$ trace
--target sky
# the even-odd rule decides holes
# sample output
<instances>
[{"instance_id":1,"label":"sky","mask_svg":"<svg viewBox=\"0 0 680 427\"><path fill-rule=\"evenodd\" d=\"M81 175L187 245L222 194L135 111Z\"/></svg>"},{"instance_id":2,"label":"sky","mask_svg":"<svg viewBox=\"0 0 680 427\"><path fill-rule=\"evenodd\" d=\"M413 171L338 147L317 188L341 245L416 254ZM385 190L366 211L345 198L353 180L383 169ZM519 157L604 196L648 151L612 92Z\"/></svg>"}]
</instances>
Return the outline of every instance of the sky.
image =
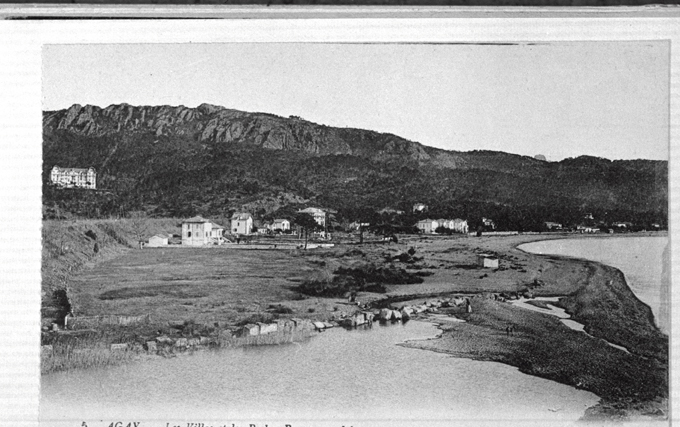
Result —
<instances>
[{"instance_id":1,"label":"sky","mask_svg":"<svg viewBox=\"0 0 680 427\"><path fill-rule=\"evenodd\" d=\"M43 50L43 110L65 109L74 104L105 106L124 102L133 105L184 105L191 108L206 103L246 111L299 116L310 121L331 126L359 128L391 133L430 146L456 151L494 150L532 156L541 154L551 161L584 155L618 159L668 159L669 131L669 43L643 41L639 42L592 42L504 45L441 44L232 43L44 45Z\"/></svg>"}]
</instances>

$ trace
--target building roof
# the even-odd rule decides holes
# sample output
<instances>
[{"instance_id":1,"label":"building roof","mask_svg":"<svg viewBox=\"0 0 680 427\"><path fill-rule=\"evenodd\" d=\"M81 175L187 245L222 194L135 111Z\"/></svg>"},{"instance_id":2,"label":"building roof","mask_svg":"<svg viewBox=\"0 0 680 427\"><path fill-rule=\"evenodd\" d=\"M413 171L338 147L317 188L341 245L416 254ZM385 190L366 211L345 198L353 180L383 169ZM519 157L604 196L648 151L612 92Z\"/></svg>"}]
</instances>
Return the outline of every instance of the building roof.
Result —
<instances>
[{"instance_id":1,"label":"building roof","mask_svg":"<svg viewBox=\"0 0 680 427\"><path fill-rule=\"evenodd\" d=\"M200 216L196 216L189 219L183 221L183 223L210 223L211 221L204 218Z\"/></svg>"},{"instance_id":2,"label":"building roof","mask_svg":"<svg viewBox=\"0 0 680 427\"><path fill-rule=\"evenodd\" d=\"M378 213L402 213L404 212L396 209L390 208L385 208L380 210L379 209Z\"/></svg>"},{"instance_id":3,"label":"building roof","mask_svg":"<svg viewBox=\"0 0 680 427\"><path fill-rule=\"evenodd\" d=\"M303 209L298 211L298 212L305 213L325 213L322 209L311 207L310 207Z\"/></svg>"},{"instance_id":4,"label":"building roof","mask_svg":"<svg viewBox=\"0 0 680 427\"><path fill-rule=\"evenodd\" d=\"M224 229L224 227L215 223L211 222L211 227L214 229Z\"/></svg>"},{"instance_id":5,"label":"building roof","mask_svg":"<svg viewBox=\"0 0 680 427\"><path fill-rule=\"evenodd\" d=\"M285 221L290 222L288 219L276 219L275 218L274 223L281 223Z\"/></svg>"},{"instance_id":6,"label":"building roof","mask_svg":"<svg viewBox=\"0 0 680 427\"><path fill-rule=\"evenodd\" d=\"M465 220L460 218L456 218L451 221L458 223L463 222L468 222Z\"/></svg>"},{"instance_id":7,"label":"building roof","mask_svg":"<svg viewBox=\"0 0 680 427\"><path fill-rule=\"evenodd\" d=\"M95 169L93 168L65 168L59 167L55 165L52 170L55 170L65 172L86 173L89 171L93 171L94 173Z\"/></svg>"},{"instance_id":8,"label":"building roof","mask_svg":"<svg viewBox=\"0 0 680 427\"><path fill-rule=\"evenodd\" d=\"M418 221L418 223L430 223L437 222L437 221L430 219L426 219Z\"/></svg>"},{"instance_id":9,"label":"building roof","mask_svg":"<svg viewBox=\"0 0 680 427\"><path fill-rule=\"evenodd\" d=\"M239 212L235 213L234 213L231 218L233 220L243 220L252 219L252 217L250 213L244 212L237 213Z\"/></svg>"},{"instance_id":10,"label":"building roof","mask_svg":"<svg viewBox=\"0 0 680 427\"><path fill-rule=\"evenodd\" d=\"M154 238L168 239L168 236L166 235L161 234L157 234L153 236L149 239Z\"/></svg>"}]
</instances>

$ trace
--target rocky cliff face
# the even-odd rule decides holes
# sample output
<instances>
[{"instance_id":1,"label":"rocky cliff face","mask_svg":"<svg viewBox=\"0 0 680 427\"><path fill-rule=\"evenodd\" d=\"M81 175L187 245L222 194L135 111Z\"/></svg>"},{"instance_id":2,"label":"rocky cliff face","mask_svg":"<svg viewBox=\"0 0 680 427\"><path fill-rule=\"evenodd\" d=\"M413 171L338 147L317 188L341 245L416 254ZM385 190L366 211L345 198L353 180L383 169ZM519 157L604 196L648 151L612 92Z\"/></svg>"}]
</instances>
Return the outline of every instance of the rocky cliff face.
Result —
<instances>
[{"instance_id":1,"label":"rocky cliff face","mask_svg":"<svg viewBox=\"0 0 680 427\"><path fill-rule=\"evenodd\" d=\"M105 108L89 105L83 106L76 104L65 110L45 112L43 120L44 132L49 133L61 130L88 137L98 137L126 133L152 133L158 137L167 136L184 137L201 144L246 143L265 148L283 150L295 150L318 155L343 154L382 158L394 156L405 157L421 162L430 160L431 156L423 145L389 134L383 134L367 130L334 128L313 123L295 117L285 118L269 114L244 112L207 104L203 104L196 108L164 106L132 106L127 104L113 105Z\"/></svg>"}]
</instances>

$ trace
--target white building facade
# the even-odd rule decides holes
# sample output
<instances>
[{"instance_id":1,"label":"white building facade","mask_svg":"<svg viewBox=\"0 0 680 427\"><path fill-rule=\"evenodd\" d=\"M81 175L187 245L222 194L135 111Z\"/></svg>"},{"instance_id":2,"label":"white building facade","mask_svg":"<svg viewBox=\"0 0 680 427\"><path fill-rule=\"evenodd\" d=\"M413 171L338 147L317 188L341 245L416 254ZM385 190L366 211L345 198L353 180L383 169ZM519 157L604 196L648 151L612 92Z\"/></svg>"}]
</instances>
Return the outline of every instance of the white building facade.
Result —
<instances>
[{"instance_id":1,"label":"white building facade","mask_svg":"<svg viewBox=\"0 0 680 427\"><path fill-rule=\"evenodd\" d=\"M94 168L61 168L55 165L50 172L50 181L57 186L64 188L75 188L96 189L96 172Z\"/></svg>"},{"instance_id":2,"label":"white building facade","mask_svg":"<svg viewBox=\"0 0 680 427\"><path fill-rule=\"evenodd\" d=\"M148 242L147 247L160 247L167 246L168 244L168 236L159 234L149 238Z\"/></svg>"},{"instance_id":3,"label":"white building facade","mask_svg":"<svg viewBox=\"0 0 680 427\"><path fill-rule=\"evenodd\" d=\"M469 228L467 220L465 220L458 218L456 218L451 221L451 228L454 232L467 234L469 230Z\"/></svg>"},{"instance_id":4,"label":"white building facade","mask_svg":"<svg viewBox=\"0 0 680 427\"><path fill-rule=\"evenodd\" d=\"M231 223L230 234L250 235L252 233L253 223L253 219L250 213L235 213L231 219Z\"/></svg>"},{"instance_id":5,"label":"white building facade","mask_svg":"<svg viewBox=\"0 0 680 427\"><path fill-rule=\"evenodd\" d=\"M272 230L277 230L286 231L291 229L290 225L290 221L286 219L275 219L271 227Z\"/></svg>"},{"instance_id":6,"label":"white building facade","mask_svg":"<svg viewBox=\"0 0 680 427\"><path fill-rule=\"evenodd\" d=\"M427 219L416 222L416 226L421 233L423 233L430 234L435 233L436 228L439 226L438 222L436 220L428 219Z\"/></svg>"},{"instance_id":7,"label":"white building facade","mask_svg":"<svg viewBox=\"0 0 680 427\"><path fill-rule=\"evenodd\" d=\"M184 221L182 222L182 245L195 246L200 246L212 244L223 244L223 228L207 219L197 216Z\"/></svg>"}]
</instances>

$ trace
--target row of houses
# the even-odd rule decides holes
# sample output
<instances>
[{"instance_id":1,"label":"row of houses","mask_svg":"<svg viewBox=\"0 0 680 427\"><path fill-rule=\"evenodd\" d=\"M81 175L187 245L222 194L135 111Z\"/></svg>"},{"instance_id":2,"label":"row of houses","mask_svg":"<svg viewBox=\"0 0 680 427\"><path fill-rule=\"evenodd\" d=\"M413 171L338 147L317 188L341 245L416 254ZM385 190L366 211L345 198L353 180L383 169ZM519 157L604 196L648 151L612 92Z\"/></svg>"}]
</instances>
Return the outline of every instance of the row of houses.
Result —
<instances>
[{"instance_id":1,"label":"row of houses","mask_svg":"<svg viewBox=\"0 0 680 427\"><path fill-rule=\"evenodd\" d=\"M439 219L435 220L431 219L425 219L417 222L416 226L421 233L430 234L435 233L438 228L444 228L456 233L468 233L469 229L467 221L459 218L450 220L448 219Z\"/></svg>"},{"instance_id":2,"label":"row of houses","mask_svg":"<svg viewBox=\"0 0 680 427\"><path fill-rule=\"evenodd\" d=\"M224 227L208 219L198 216L182 221L181 241L182 245L192 246L219 245L225 243L225 235L229 234L237 236L243 235L247 236L253 234L253 218L251 214L246 212L239 212L233 214L230 220L230 226L226 233ZM263 230L279 230L283 232L287 231L291 229L291 222L287 219L275 219L272 223L263 225ZM320 226L325 227L326 223L326 212L318 208L307 208L299 211L300 212L310 214ZM161 234L150 237L146 247L158 247L168 245L169 236Z\"/></svg>"}]
</instances>

